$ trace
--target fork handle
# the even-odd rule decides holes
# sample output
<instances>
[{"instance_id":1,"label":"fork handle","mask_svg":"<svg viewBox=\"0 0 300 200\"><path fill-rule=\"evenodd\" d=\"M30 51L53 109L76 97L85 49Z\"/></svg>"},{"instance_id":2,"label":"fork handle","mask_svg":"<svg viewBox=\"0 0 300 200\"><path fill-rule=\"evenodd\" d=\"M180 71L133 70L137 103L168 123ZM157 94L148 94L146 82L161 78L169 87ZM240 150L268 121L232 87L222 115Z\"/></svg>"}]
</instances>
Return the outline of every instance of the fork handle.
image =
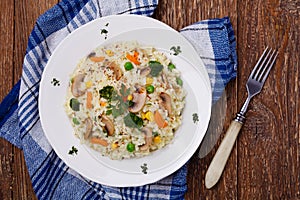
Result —
<instances>
[{"instance_id":1,"label":"fork handle","mask_svg":"<svg viewBox=\"0 0 300 200\"><path fill-rule=\"evenodd\" d=\"M206 174L205 181L205 185L207 189L209 189L215 185L218 181L221 176L227 161L234 145L239 132L241 128L243 123L235 120L233 120L230 125L226 133L224 138L221 143L213 159L210 164Z\"/></svg>"}]
</instances>

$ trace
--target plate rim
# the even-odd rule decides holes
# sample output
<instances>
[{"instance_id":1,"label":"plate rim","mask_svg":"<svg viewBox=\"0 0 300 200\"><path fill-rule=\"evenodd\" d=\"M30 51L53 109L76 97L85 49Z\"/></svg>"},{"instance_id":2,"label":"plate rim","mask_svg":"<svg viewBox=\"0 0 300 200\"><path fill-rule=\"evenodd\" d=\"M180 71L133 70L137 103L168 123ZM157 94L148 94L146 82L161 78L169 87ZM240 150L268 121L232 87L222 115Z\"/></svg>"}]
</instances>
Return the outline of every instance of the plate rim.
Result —
<instances>
[{"instance_id":1,"label":"plate rim","mask_svg":"<svg viewBox=\"0 0 300 200\"><path fill-rule=\"evenodd\" d=\"M44 81L48 68L49 63L51 63L52 56L51 56L48 61L44 70L42 74L41 83L40 81L41 86L39 89L39 105L40 121L46 137L51 146L59 157L63 161L70 167L83 176L95 182L111 186L122 187L135 186L139 186L155 182L171 174L176 171L184 165L185 163L178 164L181 165L168 174L162 177L153 179L152 180L145 183L139 184L135 183L131 184L112 184L103 182L99 182L99 180L96 180L83 174L76 169L67 161L66 161L52 144L51 139L49 139L48 135L46 130L44 130L43 119L42 115L40 111L43 104L41 103L41 99L43 95L44 91L42 91ZM96 23L100 21L108 20L109 18L120 17L120 15L113 15L105 17L96 19L91 21L75 30L66 37L60 43L55 49L52 54L53 56L58 49L63 45L65 40L69 40L67 39L73 36L70 35L76 34L79 31L94 23ZM163 26L164 26L163 29L178 32L167 25L162 23L162 22L156 20L158 23ZM155 19L138 15L125 15L128 17L133 17L146 18L154 21ZM208 89L210 94L210 100L211 98L211 88L209 83ZM133 29L131 30L143 29L142 27L140 28ZM116 36L121 34L128 31L125 31L121 33L116 35ZM209 113L211 112L211 108L209 108ZM208 124L207 122L207 127L204 129L207 130ZM199 144L198 143L199 146L201 142L203 138L202 138ZM190 160L190 155L189 157L187 160ZM179 33L180 37L184 37L180 35ZM202 64L204 66L203 61ZM199 73L201 73L200 70Z\"/></svg>"}]
</instances>

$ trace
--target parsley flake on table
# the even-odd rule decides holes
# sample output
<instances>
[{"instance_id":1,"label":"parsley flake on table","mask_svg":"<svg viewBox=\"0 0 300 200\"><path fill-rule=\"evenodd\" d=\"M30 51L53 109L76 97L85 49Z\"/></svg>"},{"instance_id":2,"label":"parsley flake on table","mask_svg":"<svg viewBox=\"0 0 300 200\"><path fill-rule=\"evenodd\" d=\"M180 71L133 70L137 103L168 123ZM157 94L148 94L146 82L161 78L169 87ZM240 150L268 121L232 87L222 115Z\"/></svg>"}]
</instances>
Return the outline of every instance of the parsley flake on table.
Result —
<instances>
[{"instance_id":1,"label":"parsley flake on table","mask_svg":"<svg viewBox=\"0 0 300 200\"><path fill-rule=\"evenodd\" d=\"M78 150L76 147L72 146L68 153L69 155L73 155L76 154L77 156Z\"/></svg>"},{"instance_id":2,"label":"parsley flake on table","mask_svg":"<svg viewBox=\"0 0 300 200\"><path fill-rule=\"evenodd\" d=\"M192 115L193 119L193 122L196 123L199 121L199 118L197 113L193 113Z\"/></svg>"}]
</instances>

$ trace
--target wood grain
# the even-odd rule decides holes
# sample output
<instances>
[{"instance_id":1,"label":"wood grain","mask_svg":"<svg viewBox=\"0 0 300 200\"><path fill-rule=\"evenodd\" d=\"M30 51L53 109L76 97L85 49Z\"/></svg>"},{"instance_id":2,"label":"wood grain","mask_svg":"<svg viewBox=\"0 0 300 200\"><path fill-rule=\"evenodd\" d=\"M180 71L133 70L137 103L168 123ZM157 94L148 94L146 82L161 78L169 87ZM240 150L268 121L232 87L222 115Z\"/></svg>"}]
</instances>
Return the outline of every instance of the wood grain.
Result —
<instances>
[{"instance_id":1,"label":"wood grain","mask_svg":"<svg viewBox=\"0 0 300 200\"><path fill-rule=\"evenodd\" d=\"M58 3L58 0L42 1L43 0L11 1L6 0L0 2L1 16L0 26L1 28L0 42L1 46L0 65L0 80L1 84L0 93L0 100L2 100L12 87L20 78L22 70L22 65L29 35L34 25L36 20L39 16L41 14L50 8L55 4ZM0 199L36 199L27 170L22 151L1 138L0 143L0 159L1 163L0 180Z\"/></svg>"},{"instance_id":2,"label":"wood grain","mask_svg":"<svg viewBox=\"0 0 300 200\"><path fill-rule=\"evenodd\" d=\"M13 55L14 45L13 41L14 23L14 6L12 2L6 1L0 1L1 14L0 17L0 28L1 32L0 37L0 57L1 55L0 64L0 76L1 74L0 83L1 84L0 91L0 99L4 98L4 95L8 93L10 89L13 85ZM0 199L10 199L12 194L13 182L14 177L13 164L13 156L12 152L13 150L13 146L7 142L1 139L0 152L0 189Z\"/></svg>"},{"instance_id":3,"label":"wood grain","mask_svg":"<svg viewBox=\"0 0 300 200\"><path fill-rule=\"evenodd\" d=\"M300 128L299 121L300 111L299 72L300 32L300 0L246 0L242 1L234 0L223 1L219 0L160 0L154 17L164 22L177 30L200 20L229 16L234 28L237 44L239 67L237 79L229 84L226 89L227 111L222 133L213 150L205 157L199 160L197 151L188 164L188 174L187 178L188 188L185 199L189 200L208 199L300 199ZM25 0L18 1L2 0L0 4L1 13L0 17L0 101L20 78L28 37L38 16L57 3L58 0ZM205 189L204 182L206 170L231 121L242 105L246 97L246 91L245 84L249 74L266 45L279 49L279 57L260 95L254 98L250 105L246 121L242 129L220 180L216 186L209 190ZM0 138L0 199L36 199L34 194L21 150Z\"/></svg>"}]
</instances>

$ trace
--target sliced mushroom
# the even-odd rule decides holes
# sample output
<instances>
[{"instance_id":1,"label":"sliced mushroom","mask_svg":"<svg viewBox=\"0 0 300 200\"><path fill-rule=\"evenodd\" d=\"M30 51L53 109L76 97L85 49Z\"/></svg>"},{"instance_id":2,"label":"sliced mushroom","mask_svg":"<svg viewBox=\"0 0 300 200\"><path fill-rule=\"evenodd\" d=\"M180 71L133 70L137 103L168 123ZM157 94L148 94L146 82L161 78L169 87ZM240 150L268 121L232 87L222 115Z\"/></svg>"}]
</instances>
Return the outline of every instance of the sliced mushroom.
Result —
<instances>
[{"instance_id":1,"label":"sliced mushroom","mask_svg":"<svg viewBox=\"0 0 300 200\"><path fill-rule=\"evenodd\" d=\"M118 65L114 62L112 62L109 64L109 68L112 70L113 70L115 78L117 79L115 80L119 80L123 75L122 71Z\"/></svg>"},{"instance_id":2,"label":"sliced mushroom","mask_svg":"<svg viewBox=\"0 0 300 200\"><path fill-rule=\"evenodd\" d=\"M133 113L137 113L138 112L142 109L145 104L147 95L146 89L143 87L138 87L136 91L132 94L133 98L132 100L133 104L130 106L129 106L128 110Z\"/></svg>"},{"instance_id":3,"label":"sliced mushroom","mask_svg":"<svg viewBox=\"0 0 300 200\"><path fill-rule=\"evenodd\" d=\"M172 105L171 100L172 102L170 95L166 93L162 92L161 92L159 96L161 100L160 102L160 106L169 112L168 113L169 116L172 115Z\"/></svg>"},{"instance_id":4,"label":"sliced mushroom","mask_svg":"<svg viewBox=\"0 0 300 200\"><path fill-rule=\"evenodd\" d=\"M140 146L139 147L141 151L143 151L148 150L152 142L152 129L145 127L144 126L141 130L142 132L145 136L145 144L144 144Z\"/></svg>"},{"instance_id":5,"label":"sliced mushroom","mask_svg":"<svg viewBox=\"0 0 300 200\"><path fill-rule=\"evenodd\" d=\"M91 119L89 118L85 119L85 122L84 122L86 126L86 130L84 135L84 139L86 140L91 136L92 132L93 124Z\"/></svg>"},{"instance_id":6,"label":"sliced mushroom","mask_svg":"<svg viewBox=\"0 0 300 200\"><path fill-rule=\"evenodd\" d=\"M142 76L146 76L150 74L151 70L151 68L149 67L144 67L146 68L142 68L140 71L140 75Z\"/></svg>"},{"instance_id":7,"label":"sliced mushroom","mask_svg":"<svg viewBox=\"0 0 300 200\"><path fill-rule=\"evenodd\" d=\"M166 88L167 89L171 88L170 87L169 81L168 80L165 74L163 73L161 73L161 79L164 84L165 82Z\"/></svg>"},{"instance_id":8,"label":"sliced mushroom","mask_svg":"<svg viewBox=\"0 0 300 200\"><path fill-rule=\"evenodd\" d=\"M104 123L104 128L109 136L112 136L113 135L115 130L113 122L105 115L102 115L101 118L102 123Z\"/></svg>"},{"instance_id":9,"label":"sliced mushroom","mask_svg":"<svg viewBox=\"0 0 300 200\"><path fill-rule=\"evenodd\" d=\"M96 54L95 52L92 52L88 54L87 58L89 58L97 55Z\"/></svg>"},{"instance_id":10,"label":"sliced mushroom","mask_svg":"<svg viewBox=\"0 0 300 200\"><path fill-rule=\"evenodd\" d=\"M73 81L71 87L71 91L73 95L73 96L77 97L81 96L85 93L85 89L83 89L81 88L81 84L84 82L85 74L80 74L76 75L73 79Z\"/></svg>"}]
</instances>

